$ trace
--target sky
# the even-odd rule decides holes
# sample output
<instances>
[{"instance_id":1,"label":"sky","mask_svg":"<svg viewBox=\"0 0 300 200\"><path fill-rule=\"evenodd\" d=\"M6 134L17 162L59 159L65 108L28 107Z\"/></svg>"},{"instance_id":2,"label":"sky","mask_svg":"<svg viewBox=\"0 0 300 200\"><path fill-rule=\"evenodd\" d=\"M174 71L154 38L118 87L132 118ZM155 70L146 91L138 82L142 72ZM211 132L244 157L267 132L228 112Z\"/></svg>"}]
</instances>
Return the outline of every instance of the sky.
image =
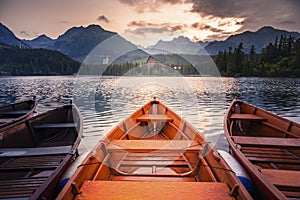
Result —
<instances>
[{"instance_id":1,"label":"sky","mask_svg":"<svg viewBox=\"0 0 300 200\"><path fill-rule=\"evenodd\" d=\"M225 40L228 36L246 31L255 31L264 26L272 26L275 28L300 32L300 0L0 0L0 21L11 30L21 39L32 39L42 34L45 34L54 39L61 35L68 29L74 26L87 26L91 24L97 24L107 30L116 32L128 40L138 45L147 46L153 45L160 40L170 40L181 35L188 37L193 41L202 41Z\"/></svg>"}]
</instances>

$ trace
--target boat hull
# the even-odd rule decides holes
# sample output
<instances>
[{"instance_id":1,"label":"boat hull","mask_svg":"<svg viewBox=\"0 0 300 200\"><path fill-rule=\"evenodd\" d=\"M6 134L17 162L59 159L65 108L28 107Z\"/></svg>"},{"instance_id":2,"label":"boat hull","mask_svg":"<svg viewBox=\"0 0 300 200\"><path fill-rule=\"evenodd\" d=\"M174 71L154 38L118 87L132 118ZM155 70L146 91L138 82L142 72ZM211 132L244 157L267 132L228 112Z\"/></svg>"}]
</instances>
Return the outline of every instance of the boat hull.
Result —
<instances>
[{"instance_id":1,"label":"boat hull","mask_svg":"<svg viewBox=\"0 0 300 200\"><path fill-rule=\"evenodd\" d=\"M275 199L300 198L300 184L299 180L294 178L300 176L299 144L300 125L296 123L278 116L274 114L243 101L235 99L229 107L224 119L224 130L226 138L230 146L232 155L241 163L250 176L255 186L255 194L257 198Z\"/></svg>"},{"instance_id":2,"label":"boat hull","mask_svg":"<svg viewBox=\"0 0 300 200\"><path fill-rule=\"evenodd\" d=\"M34 98L33 100L29 100L16 103L0 107L0 129L23 120L32 117L36 108L37 104L37 102Z\"/></svg>"},{"instance_id":3,"label":"boat hull","mask_svg":"<svg viewBox=\"0 0 300 200\"><path fill-rule=\"evenodd\" d=\"M40 199L44 198L49 199L54 199L58 192L56 187L62 175L77 156L77 150L82 134L82 119L78 108L74 105L67 105L48 111L28 119L3 128L0 132L2 139L0 142L0 198L19 198Z\"/></svg>"},{"instance_id":4,"label":"boat hull","mask_svg":"<svg viewBox=\"0 0 300 200\"><path fill-rule=\"evenodd\" d=\"M108 132L105 138L100 141L89 154L76 171L57 198L58 199L73 199L77 198L86 199L113 198L118 199L122 198L151 199L160 197L160 193L164 197L162 193L172 195L176 199L192 199L199 198L222 199L251 199L251 197L242 184L231 170L228 165L208 141L207 142L203 135L169 108L160 102L154 99L143 106ZM111 188L118 192L112 194ZM115 196L119 194L123 194L120 196Z\"/></svg>"}]
</instances>

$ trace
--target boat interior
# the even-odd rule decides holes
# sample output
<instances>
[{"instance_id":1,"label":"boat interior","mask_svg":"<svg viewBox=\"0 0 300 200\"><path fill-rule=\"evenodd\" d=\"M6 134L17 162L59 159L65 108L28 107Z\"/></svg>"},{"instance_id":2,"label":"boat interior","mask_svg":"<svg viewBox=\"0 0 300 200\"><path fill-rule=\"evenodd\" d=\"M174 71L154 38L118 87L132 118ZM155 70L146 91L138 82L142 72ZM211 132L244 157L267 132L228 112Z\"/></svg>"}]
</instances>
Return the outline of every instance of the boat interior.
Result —
<instances>
[{"instance_id":1,"label":"boat interior","mask_svg":"<svg viewBox=\"0 0 300 200\"><path fill-rule=\"evenodd\" d=\"M237 102L234 106L234 109L229 113L230 117L226 122L229 129L230 137L243 154L258 170L263 176L288 198L299 198L300 196L300 126L294 122L284 119L260 109L245 103L241 103Z\"/></svg>"},{"instance_id":2,"label":"boat interior","mask_svg":"<svg viewBox=\"0 0 300 200\"><path fill-rule=\"evenodd\" d=\"M29 100L29 101L12 104L5 106L1 107L0 110L0 128L1 126L1 125L23 116L29 113L35 106L35 101L33 100Z\"/></svg>"},{"instance_id":3,"label":"boat interior","mask_svg":"<svg viewBox=\"0 0 300 200\"><path fill-rule=\"evenodd\" d=\"M220 156L204 138L188 123L183 120L171 110L157 101L152 101L134 113L109 132L106 138L99 143L90 154L88 158L79 166L72 182L71 187L67 189L72 198L93 198L89 194L95 195L100 192L102 197L119 198L113 195L135 195L148 194L142 197L156 198L157 192L161 193L168 191L168 198L177 198L185 193L187 199L204 198L210 197L212 199L228 199L245 197L238 191L233 172L229 170L227 165L221 160ZM118 187L118 194L109 193L108 187ZM138 198L141 196L132 196L132 198Z\"/></svg>"},{"instance_id":4,"label":"boat interior","mask_svg":"<svg viewBox=\"0 0 300 200\"><path fill-rule=\"evenodd\" d=\"M72 151L72 147L78 135L76 116L73 118L72 110L72 106L68 105L66 110L62 108L40 115L4 129L0 133L0 198L25 198L30 197L35 190L42 185L43 185L48 178L63 161L67 154L75 154Z\"/></svg>"}]
</instances>

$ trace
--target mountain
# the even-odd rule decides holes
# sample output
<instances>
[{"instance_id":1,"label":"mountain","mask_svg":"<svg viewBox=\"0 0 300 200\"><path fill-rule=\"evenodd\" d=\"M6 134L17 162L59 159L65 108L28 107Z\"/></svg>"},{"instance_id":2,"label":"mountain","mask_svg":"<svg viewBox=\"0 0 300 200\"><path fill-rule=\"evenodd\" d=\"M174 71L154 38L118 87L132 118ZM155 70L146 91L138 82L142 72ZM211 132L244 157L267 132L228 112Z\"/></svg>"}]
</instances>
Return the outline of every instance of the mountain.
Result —
<instances>
[{"instance_id":1,"label":"mountain","mask_svg":"<svg viewBox=\"0 0 300 200\"><path fill-rule=\"evenodd\" d=\"M32 40L22 40L23 42L32 48L43 48L45 49L49 48L52 44L53 46L53 44L55 40L54 40L50 38L44 34L43 34Z\"/></svg>"},{"instance_id":2,"label":"mountain","mask_svg":"<svg viewBox=\"0 0 300 200\"><path fill-rule=\"evenodd\" d=\"M156 44L145 49L145 51L149 53L150 54L163 54L167 53L178 54L187 54L192 55L205 54L204 50L205 44L206 43L202 43L198 42L197 43L193 42L188 38L183 36L179 36L178 38L175 38L171 41L167 41L159 40Z\"/></svg>"},{"instance_id":3,"label":"mountain","mask_svg":"<svg viewBox=\"0 0 300 200\"><path fill-rule=\"evenodd\" d=\"M42 35L32 40L21 40L15 36L13 32L0 23L0 44L11 46L17 46L23 48L43 48L51 50L56 50L70 57L79 61L83 61L97 45L102 44L101 50L93 57L95 57L93 62L100 62L108 57L113 62L112 58L117 59L119 58L115 56L122 56L121 53L128 54L128 50L134 51L138 49L142 50L130 54L130 55L135 54L134 58L143 57L145 56L144 51L150 54L168 54L166 53L193 55L216 55L219 51L223 51L229 47L236 48L241 43L243 43L244 50L247 54L253 44L259 54L263 48L271 42L274 42L276 37L280 38L281 35L292 36L296 38L300 38L300 33L281 30L268 26L263 27L255 32L246 31L240 34L232 35L223 41L203 42L191 42L187 37L180 36L170 41L166 41L160 40L154 45L147 48L140 48L126 40L116 33L105 30L100 25L90 25L87 27L73 27L68 30L57 38L53 40L45 35ZM125 56L130 60L128 55ZM102 42L107 41L105 44ZM104 44L107 47L103 47Z\"/></svg>"},{"instance_id":4,"label":"mountain","mask_svg":"<svg viewBox=\"0 0 300 200\"><path fill-rule=\"evenodd\" d=\"M91 25L85 28L81 26L82 27L74 27L66 31L63 35L59 36L49 48L53 50L57 50L77 60L83 60L90 52L92 50L99 44L105 40L117 34L117 33L104 30L103 28L97 25Z\"/></svg>"},{"instance_id":5,"label":"mountain","mask_svg":"<svg viewBox=\"0 0 300 200\"><path fill-rule=\"evenodd\" d=\"M296 32L291 32L283 30L276 29L272 27L268 26L265 26L254 32L247 31L240 34L233 35L227 38L226 40L222 41L218 41L210 42L205 48L206 51L211 55L216 55L219 51L223 51L226 49L228 50L229 47L232 47L232 49L236 48L240 43L243 43L244 50L247 54L252 46L250 45L254 45L257 53L260 53L264 47L270 43L270 42L274 43L277 36L279 40L282 35L291 36L296 38L300 38L300 33Z\"/></svg>"},{"instance_id":6,"label":"mountain","mask_svg":"<svg viewBox=\"0 0 300 200\"><path fill-rule=\"evenodd\" d=\"M105 45L105 48L101 47L100 46L101 50L98 49L97 55L94 55L94 58L89 57L89 62L96 63L101 63L103 59L108 56L113 57L119 55L119 51L127 48L132 49L138 49L135 45L128 41L127 41L116 33L105 30L99 25L90 25L87 27L82 26L78 27L73 27L68 30L63 34L59 36L56 40L52 40L46 36L41 36L31 41L27 41L32 47L37 48L43 48L60 51L61 53L65 54L74 59L79 61L83 61L92 51L94 49L100 44ZM111 49L113 46L115 49Z\"/></svg>"},{"instance_id":7,"label":"mountain","mask_svg":"<svg viewBox=\"0 0 300 200\"><path fill-rule=\"evenodd\" d=\"M20 44L29 48L41 48L51 50L56 50L74 59L79 61L83 61L89 53L90 54L95 47L98 47L97 51L97 55L93 55L95 58L89 57L89 62L96 63L101 63L106 57L110 57L110 61L112 62L116 59L124 54L126 54L130 51L134 51L138 49L138 47L130 42L126 40L116 33L104 30L101 26L97 25L90 25L87 27L79 26L81 27L73 27L67 30L64 34L60 35L57 39L52 39L45 35L42 35L32 40L21 40L16 37L8 28L1 24L0 29L0 41L3 45L12 46L20 46Z\"/></svg>"},{"instance_id":8,"label":"mountain","mask_svg":"<svg viewBox=\"0 0 300 200\"><path fill-rule=\"evenodd\" d=\"M18 38L14 35L14 33L4 25L1 22L0 25L0 44L10 46L17 46L21 48L26 48L29 46L24 43Z\"/></svg>"},{"instance_id":9,"label":"mountain","mask_svg":"<svg viewBox=\"0 0 300 200\"><path fill-rule=\"evenodd\" d=\"M15 47L7 47L3 48L0 48L0 75L72 75L77 72L80 66L80 63L57 51L48 50L44 49L27 49Z\"/></svg>"}]
</instances>

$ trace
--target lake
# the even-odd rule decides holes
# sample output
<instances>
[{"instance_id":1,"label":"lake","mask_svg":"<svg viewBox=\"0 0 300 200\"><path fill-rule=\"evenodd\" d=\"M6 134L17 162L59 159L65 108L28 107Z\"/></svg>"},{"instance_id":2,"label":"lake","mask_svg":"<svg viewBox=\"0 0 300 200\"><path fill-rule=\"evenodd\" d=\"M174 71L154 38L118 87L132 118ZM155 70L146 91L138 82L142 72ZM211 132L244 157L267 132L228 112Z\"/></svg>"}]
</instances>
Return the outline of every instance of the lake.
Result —
<instances>
[{"instance_id":1,"label":"lake","mask_svg":"<svg viewBox=\"0 0 300 200\"><path fill-rule=\"evenodd\" d=\"M255 105L299 123L300 123L300 79L262 78L237 78L191 77L114 77L82 76L46 76L41 77L0 77L0 105L27 99L36 96L38 101L37 114L67 103L72 99L79 108L83 117L84 125L84 135L80 147L80 153L88 151L117 123L150 100L155 96L161 101L191 123L201 132L207 137L209 141L219 149L228 150L228 146L223 131L223 121L226 110L233 98L236 96Z\"/></svg>"}]
</instances>

